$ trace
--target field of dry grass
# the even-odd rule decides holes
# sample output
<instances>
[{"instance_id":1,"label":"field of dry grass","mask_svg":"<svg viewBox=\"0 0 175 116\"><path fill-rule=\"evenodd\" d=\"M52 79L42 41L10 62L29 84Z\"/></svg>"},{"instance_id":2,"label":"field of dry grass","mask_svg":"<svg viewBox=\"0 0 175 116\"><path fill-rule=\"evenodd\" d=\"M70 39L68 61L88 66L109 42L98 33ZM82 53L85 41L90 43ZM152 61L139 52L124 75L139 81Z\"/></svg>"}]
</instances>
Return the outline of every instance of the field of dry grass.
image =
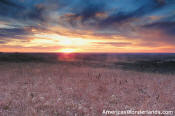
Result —
<instances>
[{"instance_id":1,"label":"field of dry grass","mask_svg":"<svg viewBox=\"0 0 175 116\"><path fill-rule=\"evenodd\" d=\"M168 75L148 73L129 71L125 71L118 69L109 69L104 67L100 68L96 68L85 66L76 66L71 64L37 63L28 62L24 63L0 63L0 116L101 116L103 109L110 110L125 110L129 109L138 110L175 110L175 75Z\"/></svg>"}]
</instances>

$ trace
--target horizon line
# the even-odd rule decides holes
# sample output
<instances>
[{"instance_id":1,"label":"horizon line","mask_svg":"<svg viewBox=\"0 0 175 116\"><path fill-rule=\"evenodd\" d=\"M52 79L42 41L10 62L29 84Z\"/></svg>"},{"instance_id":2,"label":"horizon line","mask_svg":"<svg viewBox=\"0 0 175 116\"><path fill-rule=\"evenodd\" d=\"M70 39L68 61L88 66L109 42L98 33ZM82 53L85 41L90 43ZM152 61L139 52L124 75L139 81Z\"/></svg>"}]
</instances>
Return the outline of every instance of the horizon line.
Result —
<instances>
[{"instance_id":1,"label":"horizon line","mask_svg":"<svg viewBox=\"0 0 175 116\"><path fill-rule=\"evenodd\" d=\"M31 54L175 54L175 52L74 52L70 53L60 52L1 52L0 50L0 53L21 53L28 54L26 53Z\"/></svg>"}]
</instances>

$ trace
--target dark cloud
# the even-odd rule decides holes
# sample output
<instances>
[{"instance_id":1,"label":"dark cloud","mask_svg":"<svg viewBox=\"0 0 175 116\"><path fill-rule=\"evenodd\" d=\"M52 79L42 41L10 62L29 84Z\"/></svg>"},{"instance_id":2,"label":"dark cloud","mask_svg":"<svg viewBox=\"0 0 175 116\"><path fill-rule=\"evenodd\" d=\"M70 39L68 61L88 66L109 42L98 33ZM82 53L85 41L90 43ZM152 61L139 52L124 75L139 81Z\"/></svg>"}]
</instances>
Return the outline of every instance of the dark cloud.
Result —
<instances>
[{"instance_id":1,"label":"dark cloud","mask_svg":"<svg viewBox=\"0 0 175 116\"><path fill-rule=\"evenodd\" d=\"M61 27L62 26L67 29L74 30L76 36L76 30L81 30L92 31L94 35L103 36L110 39L111 36L122 36L127 38L134 38L135 36L141 40L141 41L145 40L154 41L160 40L165 41L172 42L175 35L175 20L173 12L175 9L175 7L172 6L175 5L175 0L127 0L123 1L117 0L0 0L0 20L5 21L9 24L6 25L11 25L11 28L0 28L0 33L1 41L3 37L4 38L22 38L22 36L25 41L25 36L32 34L30 27L43 31L49 30L50 25L57 27ZM155 39L160 37L157 34L144 37L139 35L144 34L145 30L157 30L163 32L165 35L160 39ZM105 43L97 43L100 44L118 46L124 46L131 45L131 43L124 43L109 42ZM152 20L148 17L153 16L162 16L163 18ZM20 23L19 26L15 26L15 21ZM145 38L149 36L151 38ZM0 42L3 43L4 40Z\"/></svg>"},{"instance_id":2,"label":"dark cloud","mask_svg":"<svg viewBox=\"0 0 175 116\"><path fill-rule=\"evenodd\" d=\"M15 3L11 2L8 0L1 0L0 5L0 17L5 18L13 18L11 19L15 18L16 14L18 14L18 12L21 12L22 8L21 6Z\"/></svg>"},{"instance_id":3,"label":"dark cloud","mask_svg":"<svg viewBox=\"0 0 175 116\"><path fill-rule=\"evenodd\" d=\"M64 22L64 26L69 24L70 25L76 29L76 28L83 27L83 29L91 29L101 31L107 30L106 32L107 34L109 30L116 30L116 34L120 34L122 33L125 35L127 32L136 30L129 26L132 25L136 25L136 24L140 19L160 10L161 9L165 8L167 6L172 4L173 2L170 1L168 2L161 0L148 0L148 1L141 5L137 8L133 10L127 11L124 10L116 5L115 11L111 9L113 8L109 8L109 4L111 3L105 4L105 2L103 0L100 4L100 2L89 2L84 5L85 4L80 5L78 11L71 10L71 15L63 14L65 15L61 17L62 22ZM103 18L99 18L95 16L99 13L102 13L107 15ZM134 1L137 2L139 1ZM128 27L125 26L127 25Z\"/></svg>"},{"instance_id":4,"label":"dark cloud","mask_svg":"<svg viewBox=\"0 0 175 116\"><path fill-rule=\"evenodd\" d=\"M38 21L45 22L46 20L44 13L45 15L45 9L46 11L45 6L40 5L42 6L37 5L39 6L34 6L33 9L29 9L25 12L22 13L21 17L24 17L24 20L29 20Z\"/></svg>"},{"instance_id":5,"label":"dark cloud","mask_svg":"<svg viewBox=\"0 0 175 116\"><path fill-rule=\"evenodd\" d=\"M64 22L64 24L69 24L75 28L78 28L78 26L83 25L84 27L88 27L102 29L107 27L107 26L112 28L114 23L118 23L117 27L114 25L116 28L122 24L126 22L128 23L128 22L132 23L132 22L135 18L139 18L144 16L150 13L152 13L170 4L172 4L173 3L169 1L167 2L163 0L149 0L143 4L141 4L137 9L137 6L135 10L131 9L130 11L123 10L118 3L112 0L107 1L105 0L72 0L74 1L68 0L52 0L48 1L48 0L44 1L40 0L37 2L33 0L29 0L32 2L28 2L16 0L13 2L10 0L1 0L0 9L0 16L5 16L17 20L21 21L25 23L29 22L33 22L34 24L39 23L52 23L47 21L49 21L50 13L54 12L58 12L65 19L65 18L70 20L65 20L68 22ZM102 19L98 17L95 16L99 13L106 13L106 17L102 18ZM57 8L56 6L53 12L49 6L52 6L56 4ZM140 3L142 2L137 0L133 0L132 1L138 3L136 2ZM116 5L116 7L111 7L112 4ZM73 15L65 15L71 13ZM126 4L127 8L128 4Z\"/></svg>"},{"instance_id":6,"label":"dark cloud","mask_svg":"<svg viewBox=\"0 0 175 116\"><path fill-rule=\"evenodd\" d=\"M155 29L164 30L162 31L169 35L175 36L175 22L158 22L150 24L149 24L142 26L149 29Z\"/></svg>"},{"instance_id":7,"label":"dark cloud","mask_svg":"<svg viewBox=\"0 0 175 116\"><path fill-rule=\"evenodd\" d=\"M19 5L14 2L11 1L13 0L0 0L0 4L2 5L3 4L7 6L15 7L19 8L23 8L23 7Z\"/></svg>"},{"instance_id":8,"label":"dark cloud","mask_svg":"<svg viewBox=\"0 0 175 116\"><path fill-rule=\"evenodd\" d=\"M76 16L81 16L82 18L82 22L83 22L91 18L94 18L96 14L96 13L100 12L104 12L104 6L106 6L102 3L95 4L89 3L89 5L88 3L86 7L81 10L83 11L81 11L74 16L78 17Z\"/></svg>"},{"instance_id":9,"label":"dark cloud","mask_svg":"<svg viewBox=\"0 0 175 116\"><path fill-rule=\"evenodd\" d=\"M166 0L155 0L156 3L161 6L166 4Z\"/></svg>"},{"instance_id":10,"label":"dark cloud","mask_svg":"<svg viewBox=\"0 0 175 116\"><path fill-rule=\"evenodd\" d=\"M4 20L12 20L10 19L14 20L19 21L24 24L29 23L31 26L33 22L33 24L44 22L46 21L45 17L47 14L45 13L45 9L46 10L44 5L30 4L25 4L25 2L22 2L18 0L15 0L15 2L13 2L10 0L1 0L0 3L0 18Z\"/></svg>"},{"instance_id":11,"label":"dark cloud","mask_svg":"<svg viewBox=\"0 0 175 116\"><path fill-rule=\"evenodd\" d=\"M20 36L22 36L32 34L32 33L28 31L30 30L23 28L8 28L10 29L6 28L8 29L4 28L2 29L1 27L0 30L0 38L20 38Z\"/></svg>"}]
</instances>

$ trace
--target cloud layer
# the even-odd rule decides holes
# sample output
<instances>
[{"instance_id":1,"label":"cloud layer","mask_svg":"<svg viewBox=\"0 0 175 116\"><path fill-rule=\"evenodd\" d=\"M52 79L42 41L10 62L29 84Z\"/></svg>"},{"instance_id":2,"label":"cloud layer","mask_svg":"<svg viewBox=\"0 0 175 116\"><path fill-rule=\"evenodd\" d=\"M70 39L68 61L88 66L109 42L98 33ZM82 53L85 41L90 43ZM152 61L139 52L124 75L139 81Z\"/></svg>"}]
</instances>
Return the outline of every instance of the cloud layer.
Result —
<instances>
[{"instance_id":1,"label":"cloud layer","mask_svg":"<svg viewBox=\"0 0 175 116\"><path fill-rule=\"evenodd\" d=\"M123 48L123 52L127 52L129 48L137 47L138 52L143 51L143 49L149 50L153 50L161 52L163 48L164 49L171 49L170 52L175 51L175 38L175 0L107 0L26 0L0 0L0 46L5 46L13 47L11 45L25 47L21 44L19 45L17 41L24 42L24 44L30 44L31 41L38 39L49 39L49 37L43 38L43 34L48 35L55 34L69 38L79 38L91 40L91 46L92 48L103 45L104 46L111 46L112 49L117 49L117 47ZM102 50L107 51L107 48L102 48ZM35 35L42 35L39 38Z\"/></svg>"}]
</instances>

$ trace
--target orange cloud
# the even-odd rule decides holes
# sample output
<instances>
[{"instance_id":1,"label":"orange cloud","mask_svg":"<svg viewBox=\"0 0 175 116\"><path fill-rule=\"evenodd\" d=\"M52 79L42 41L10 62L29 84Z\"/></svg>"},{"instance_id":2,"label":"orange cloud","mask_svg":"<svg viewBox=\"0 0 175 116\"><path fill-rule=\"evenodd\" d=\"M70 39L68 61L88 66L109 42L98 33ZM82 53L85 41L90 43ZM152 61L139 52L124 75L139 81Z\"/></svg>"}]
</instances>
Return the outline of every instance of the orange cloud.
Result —
<instances>
[{"instance_id":1,"label":"orange cloud","mask_svg":"<svg viewBox=\"0 0 175 116\"><path fill-rule=\"evenodd\" d=\"M175 47L170 44L165 42L160 38L172 39L163 34L160 30L141 30L140 28L139 36L135 37L128 37L120 35L108 35L102 34L98 35L98 34L91 30L84 30L78 29L74 30L73 28L67 28L59 26L54 26L48 25L47 29L36 28L32 27L25 28L25 30L33 34L25 36L27 38L25 42L23 39L11 39L13 40L7 42L6 44L0 45L0 51L7 52L167 52L173 52L175 49Z\"/></svg>"},{"instance_id":2,"label":"orange cloud","mask_svg":"<svg viewBox=\"0 0 175 116\"><path fill-rule=\"evenodd\" d=\"M108 17L108 14L103 12L98 12L97 14L96 12L96 17L100 19L104 19Z\"/></svg>"}]
</instances>

